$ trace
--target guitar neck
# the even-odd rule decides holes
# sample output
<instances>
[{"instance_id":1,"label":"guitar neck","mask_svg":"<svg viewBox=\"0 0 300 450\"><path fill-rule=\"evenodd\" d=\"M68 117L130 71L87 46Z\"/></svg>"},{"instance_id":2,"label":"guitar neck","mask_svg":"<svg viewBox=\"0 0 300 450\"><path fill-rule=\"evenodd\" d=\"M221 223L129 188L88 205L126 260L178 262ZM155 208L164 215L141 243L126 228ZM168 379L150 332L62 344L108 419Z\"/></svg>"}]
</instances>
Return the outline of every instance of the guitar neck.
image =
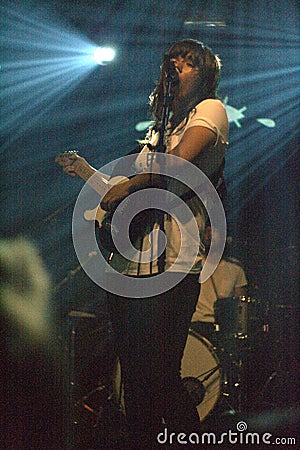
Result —
<instances>
[{"instance_id":1,"label":"guitar neck","mask_svg":"<svg viewBox=\"0 0 300 450\"><path fill-rule=\"evenodd\" d=\"M96 171L95 169L90 166L88 166L85 164L82 163L78 164L77 162L76 167L76 174L85 181L88 182L90 177L92 177Z\"/></svg>"},{"instance_id":2,"label":"guitar neck","mask_svg":"<svg viewBox=\"0 0 300 450\"><path fill-rule=\"evenodd\" d=\"M101 196L105 194L110 186L108 181L110 177L108 175L101 173L92 167L88 165L83 163L78 163L80 164L76 164L76 174L85 181L97 192L101 195Z\"/></svg>"}]
</instances>

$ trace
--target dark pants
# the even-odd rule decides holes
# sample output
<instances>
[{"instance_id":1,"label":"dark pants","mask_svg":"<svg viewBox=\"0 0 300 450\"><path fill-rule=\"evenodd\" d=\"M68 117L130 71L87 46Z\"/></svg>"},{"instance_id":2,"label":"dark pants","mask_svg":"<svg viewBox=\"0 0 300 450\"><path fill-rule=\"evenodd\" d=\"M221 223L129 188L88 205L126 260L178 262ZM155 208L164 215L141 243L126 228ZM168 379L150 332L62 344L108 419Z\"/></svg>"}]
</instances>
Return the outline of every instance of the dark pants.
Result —
<instances>
[{"instance_id":1,"label":"dark pants","mask_svg":"<svg viewBox=\"0 0 300 450\"><path fill-rule=\"evenodd\" d=\"M183 432L188 433L199 432L199 417L196 409L192 404L181 382L180 373L181 362L190 324L191 318L196 306L200 288L197 275L188 275L175 287L164 293L150 298L130 299L108 293L113 329L116 337L117 347L120 359L124 389L126 416L130 431L133 436L147 436L151 441L155 442L157 434L162 428L162 418L170 432Z\"/></svg>"}]
</instances>

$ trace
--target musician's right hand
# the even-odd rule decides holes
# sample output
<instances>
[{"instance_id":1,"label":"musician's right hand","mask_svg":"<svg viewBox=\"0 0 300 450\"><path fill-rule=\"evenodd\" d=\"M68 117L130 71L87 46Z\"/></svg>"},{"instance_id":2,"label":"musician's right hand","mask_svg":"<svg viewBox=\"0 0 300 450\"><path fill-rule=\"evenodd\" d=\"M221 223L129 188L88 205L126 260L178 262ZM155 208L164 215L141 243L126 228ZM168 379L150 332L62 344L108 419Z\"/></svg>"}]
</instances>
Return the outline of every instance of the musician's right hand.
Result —
<instances>
[{"instance_id":1,"label":"musician's right hand","mask_svg":"<svg viewBox=\"0 0 300 450\"><path fill-rule=\"evenodd\" d=\"M131 184L131 180L125 180L127 181L122 181L118 184L112 186L102 199L100 205L103 210L111 212L114 211L124 198L126 198L131 192L130 188Z\"/></svg>"}]
</instances>

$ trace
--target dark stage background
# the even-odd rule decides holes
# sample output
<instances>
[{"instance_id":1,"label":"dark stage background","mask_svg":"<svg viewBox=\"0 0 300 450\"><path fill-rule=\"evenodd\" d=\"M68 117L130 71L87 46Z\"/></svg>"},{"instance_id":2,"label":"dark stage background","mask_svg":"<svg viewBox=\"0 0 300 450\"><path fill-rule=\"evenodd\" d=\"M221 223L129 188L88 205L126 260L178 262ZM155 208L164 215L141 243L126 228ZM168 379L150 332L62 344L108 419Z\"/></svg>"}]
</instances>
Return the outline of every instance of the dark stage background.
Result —
<instances>
[{"instance_id":1,"label":"dark stage background","mask_svg":"<svg viewBox=\"0 0 300 450\"><path fill-rule=\"evenodd\" d=\"M162 56L173 41L187 37L202 40L221 56L223 67L219 95L226 103L230 121L230 138L225 171L228 190L226 204L228 233L232 238L231 253L243 263L249 282L249 295L259 301L269 316L272 359L289 354L288 364L297 370L296 353L298 342L298 257L299 89L299 5L297 1L204 1L186 0L148 1L44 0L19 2L2 1L1 109L2 223L1 237L11 238L21 235L29 238L36 244L52 277L54 289L52 297L53 309L57 322L62 329L68 326L68 314L72 309L106 315L103 293L80 269L72 243L72 210L84 182L66 177L54 162L55 154L73 147L95 167L100 167L131 150L144 135L144 131L137 131L137 124L148 120L148 97L158 76ZM87 56L95 46L108 45L116 49L115 61L106 65L95 65ZM289 392L294 390L293 383L286 379L282 382ZM271 353L267 349L262 357L268 359Z\"/></svg>"}]
</instances>

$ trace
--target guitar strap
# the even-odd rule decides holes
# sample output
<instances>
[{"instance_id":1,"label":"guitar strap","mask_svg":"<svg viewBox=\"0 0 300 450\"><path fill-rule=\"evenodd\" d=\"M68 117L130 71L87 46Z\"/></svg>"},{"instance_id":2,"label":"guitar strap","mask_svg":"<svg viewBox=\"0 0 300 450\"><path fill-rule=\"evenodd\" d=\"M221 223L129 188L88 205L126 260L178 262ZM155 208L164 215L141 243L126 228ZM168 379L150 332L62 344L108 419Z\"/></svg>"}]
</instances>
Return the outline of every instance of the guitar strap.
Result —
<instances>
[{"instance_id":1,"label":"guitar strap","mask_svg":"<svg viewBox=\"0 0 300 450\"><path fill-rule=\"evenodd\" d=\"M126 157L127 156L135 154L138 155L141 151L145 144L138 144L138 145L125 155L125 157L120 159L120 160L113 169L111 177L119 176L119 175L123 176L125 174L131 173L132 165L132 161L130 157L130 163ZM127 165L130 164L130 167Z\"/></svg>"},{"instance_id":2,"label":"guitar strap","mask_svg":"<svg viewBox=\"0 0 300 450\"><path fill-rule=\"evenodd\" d=\"M214 186L222 202L223 203L225 199L227 192L224 174L225 159L224 157L220 166L213 174L208 177ZM197 195L192 189L189 189L188 191L181 195L180 196L181 199L186 202L192 198ZM200 185L196 187L200 187Z\"/></svg>"},{"instance_id":3,"label":"guitar strap","mask_svg":"<svg viewBox=\"0 0 300 450\"><path fill-rule=\"evenodd\" d=\"M220 166L209 178L212 183L214 186L222 202L224 202L225 198L227 194L227 190L224 175L225 162L225 158L223 158L223 159Z\"/></svg>"}]
</instances>

